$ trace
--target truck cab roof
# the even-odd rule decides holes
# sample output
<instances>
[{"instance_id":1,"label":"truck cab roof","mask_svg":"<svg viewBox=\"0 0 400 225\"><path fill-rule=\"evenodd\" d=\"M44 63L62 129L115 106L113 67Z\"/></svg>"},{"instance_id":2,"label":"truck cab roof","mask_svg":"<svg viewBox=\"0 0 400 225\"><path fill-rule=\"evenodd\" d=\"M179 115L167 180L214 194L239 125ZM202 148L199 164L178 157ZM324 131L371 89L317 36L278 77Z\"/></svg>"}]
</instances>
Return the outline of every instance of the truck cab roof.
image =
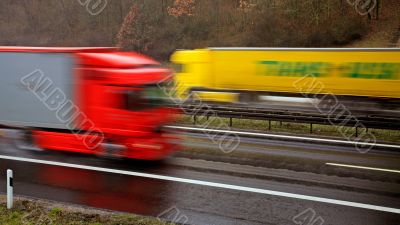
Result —
<instances>
[{"instance_id":1,"label":"truck cab roof","mask_svg":"<svg viewBox=\"0 0 400 225\"><path fill-rule=\"evenodd\" d=\"M120 68L125 69L131 69L146 66L158 66L161 64L156 61L150 58L140 54L132 52L113 52L111 53L79 53L78 55L80 59L80 64L85 66L94 67Z\"/></svg>"}]
</instances>

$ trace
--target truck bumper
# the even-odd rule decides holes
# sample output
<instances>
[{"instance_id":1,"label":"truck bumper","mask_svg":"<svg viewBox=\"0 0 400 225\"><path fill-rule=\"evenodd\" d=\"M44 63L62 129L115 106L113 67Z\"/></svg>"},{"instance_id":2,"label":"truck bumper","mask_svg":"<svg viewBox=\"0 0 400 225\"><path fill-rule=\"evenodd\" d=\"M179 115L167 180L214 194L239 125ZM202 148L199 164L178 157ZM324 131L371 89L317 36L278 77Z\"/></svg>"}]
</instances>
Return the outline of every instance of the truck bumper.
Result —
<instances>
[{"instance_id":1,"label":"truck bumper","mask_svg":"<svg viewBox=\"0 0 400 225\"><path fill-rule=\"evenodd\" d=\"M171 135L166 136L160 135L159 137L147 138L132 138L128 139L128 143L124 144L127 148L124 154L124 156L128 158L148 160L158 160L162 159L166 157L173 152L177 151L181 149L180 140L178 137L169 136Z\"/></svg>"},{"instance_id":2,"label":"truck bumper","mask_svg":"<svg viewBox=\"0 0 400 225\"><path fill-rule=\"evenodd\" d=\"M165 133L161 134L157 133L156 134L143 137L116 137L117 140L113 140L113 143L108 143L100 144L94 148L88 148L79 136L69 133L64 133L40 131L34 131L33 133L36 145L41 148L51 150L65 151L89 154L102 155L113 157L138 159L147 160L159 160L164 158L173 152L180 150L180 137Z\"/></svg>"}]
</instances>

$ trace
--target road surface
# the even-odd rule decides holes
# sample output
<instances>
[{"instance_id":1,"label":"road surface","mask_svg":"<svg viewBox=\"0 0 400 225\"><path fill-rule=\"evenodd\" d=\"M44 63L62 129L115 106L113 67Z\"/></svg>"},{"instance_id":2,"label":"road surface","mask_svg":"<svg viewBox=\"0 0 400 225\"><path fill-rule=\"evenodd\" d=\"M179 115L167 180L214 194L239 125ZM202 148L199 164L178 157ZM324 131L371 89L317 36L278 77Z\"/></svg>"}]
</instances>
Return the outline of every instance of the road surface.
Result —
<instances>
[{"instance_id":1,"label":"road surface","mask_svg":"<svg viewBox=\"0 0 400 225\"><path fill-rule=\"evenodd\" d=\"M320 145L306 143L261 139L242 138L240 147L232 154L220 154L217 147L201 134L191 134L185 141L186 148L192 151L179 153L160 163L150 163L141 161L110 159L54 151L34 152L17 150L3 140L0 146L0 182L1 192L5 192L5 178L6 168L14 171L15 194L94 207L159 217L175 222L188 224L325 224L383 225L388 224L398 225L400 220L400 154L390 151L372 151L366 154L359 153L351 147ZM363 166L368 168L349 168L344 165ZM334 163L345 166L333 166L325 163Z\"/></svg>"}]
</instances>

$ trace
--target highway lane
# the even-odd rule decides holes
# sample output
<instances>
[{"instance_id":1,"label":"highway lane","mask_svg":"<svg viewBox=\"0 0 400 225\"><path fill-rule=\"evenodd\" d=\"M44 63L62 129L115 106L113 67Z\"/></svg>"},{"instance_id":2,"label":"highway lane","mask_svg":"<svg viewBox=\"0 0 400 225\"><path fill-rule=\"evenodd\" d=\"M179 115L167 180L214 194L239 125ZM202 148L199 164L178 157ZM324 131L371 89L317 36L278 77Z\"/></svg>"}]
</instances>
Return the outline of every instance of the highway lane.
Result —
<instances>
[{"instance_id":1,"label":"highway lane","mask_svg":"<svg viewBox=\"0 0 400 225\"><path fill-rule=\"evenodd\" d=\"M239 191L195 185L122 175L117 175L77 169L36 164L30 164L0 160L1 172L6 168L12 168L15 172L15 191L20 194L59 201L68 202L113 210L133 212L139 214L156 216L175 208L189 219L189 224L293 224L292 219L304 210L311 209L318 213L324 220L326 224L396 224L399 218L398 214L381 212L350 207L327 204ZM252 185L247 180L246 185ZM5 182L0 182L3 187Z\"/></svg>"},{"instance_id":2,"label":"highway lane","mask_svg":"<svg viewBox=\"0 0 400 225\"><path fill-rule=\"evenodd\" d=\"M232 158L236 155L250 157L254 155L257 158L262 158L261 162L253 158L241 160L252 165L260 165L268 167L274 167L276 163L272 161L276 159L277 163L277 167L285 166L295 170L303 170L311 172L321 172L321 168L326 162L359 165L389 169L400 170L400 151L391 149L377 148L373 148L366 153L360 153L354 146L350 145L345 146L338 144L312 143L308 143L300 140L296 141L280 140L265 138L260 138L240 137L240 143L235 151L229 154L223 154L219 147L219 143L214 143L209 140L208 134L202 133L187 133L184 139L184 146L188 147L201 149L208 152L211 148L220 157L214 156L207 159L213 160L226 157L228 156ZM347 170L354 172L358 170ZM200 156L203 151L199 151ZM363 175L367 171L362 171Z\"/></svg>"},{"instance_id":3,"label":"highway lane","mask_svg":"<svg viewBox=\"0 0 400 225\"><path fill-rule=\"evenodd\" d=\"M103 172L33 163L0 159L0 178L4 178L6 168L12 168L15 172L16 193L23 195L73 203L96 207L154 216L162 214L164 218L171 219L176 211L188 218L190 224L295 224L292 220L296 215L310 208L328 224L398 224L400 218L397 214L304 200L221 188L127 175L113 174ZM328 171L317 173L307 169L300 171L284 164L279 168L240 164L234 161L224 162L215 156L213 161L196 158L196 153L190 158L173 157L162 163L147 163L131 160L113 160L81 155L58 152L34 152L16 151L9 145L3 144L0 149L0 155L21 157L123 170L155 174L248 187L306 195L396 208L400 208L399 195L398 176L375 171L361 172L365 177L347 176L346 172L353 170L342 168L332 174ZM386 160L383 154L379 157L375 156L369 160L376 159L382 163ZM5 179L0 179L0 186L4 186ZM348 158L337 153L336 158ZM268 146L264 141L257 147ZM305 151L302 145L296 151ZM331 154L336 151L324 151ZM310 166L302 164L305 169ZM326 161L321 159L321 165Z\"/></svg>"}]
</instances>

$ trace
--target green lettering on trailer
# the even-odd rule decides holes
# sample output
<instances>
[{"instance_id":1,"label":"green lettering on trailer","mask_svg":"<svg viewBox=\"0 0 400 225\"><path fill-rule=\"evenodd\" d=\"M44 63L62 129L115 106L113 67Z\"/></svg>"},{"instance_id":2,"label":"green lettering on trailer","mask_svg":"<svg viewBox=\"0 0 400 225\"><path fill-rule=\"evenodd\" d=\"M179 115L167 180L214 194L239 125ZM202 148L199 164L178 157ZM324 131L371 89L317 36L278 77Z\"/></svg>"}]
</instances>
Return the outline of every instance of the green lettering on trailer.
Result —
<instances>
[{"instance_id":1,"label":"green lettering on trailer","mask_svg":"<svg viewBox=\"0 0 400 225\"><path fill-rule=\"evenodd\" d=\"M257 73L261 75L270 76L296 77L300 77L308 75L312 75L315 77L321 77L328 76L331 71L338 71L339 76L348 78L371 79L387 79L391 80L396 79L400 79L400 64L396 63L367 63L359 62L345 63L340 65L336 65L325 62L302 62L280 61L259 61L257 64Z\"/></svg>"},{"instance_id":2,"label":"green lettering on trailer","mask_svg":"<svg viewBox=\"0 0 400 225\"><path fill-rule=\"evenodd\" d=\"M327 75L330 68L330 64L323 62L302 62L280 61L261 61L256 64L262 68L258 70L261 75L274 76L300 77L310 74L316 77L321 77Z\"/></svg>"},{"instance_id":3,"label":"green lettering on trailer","mask_svg":"<svg viewBox=\"0 0 400 225\"><path fill-rule=\"evenodd\" d=\"M350 63L346 64L345 68L347 68L347 71L344 71L342 75L344 77L354 78L367 79L385 79L392 80L399 79L400 68L400 64L394 63L363 63L358 62L354 63Z\"/></svg>"}]
</instances>

